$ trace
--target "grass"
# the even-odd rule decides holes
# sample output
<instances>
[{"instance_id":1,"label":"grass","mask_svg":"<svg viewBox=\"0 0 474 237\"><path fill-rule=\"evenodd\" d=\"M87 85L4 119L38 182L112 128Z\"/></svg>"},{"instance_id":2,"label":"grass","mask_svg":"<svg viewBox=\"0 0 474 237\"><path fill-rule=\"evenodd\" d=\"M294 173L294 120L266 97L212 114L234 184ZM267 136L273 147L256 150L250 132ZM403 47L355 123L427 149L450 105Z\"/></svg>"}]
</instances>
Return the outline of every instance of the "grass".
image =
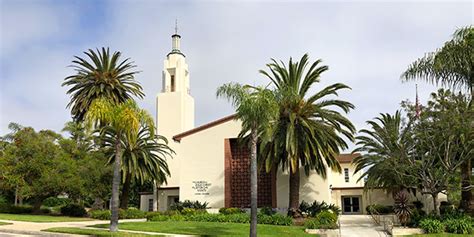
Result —
<instances>
[{"instance_id":1,"label":"grass","mask_svg":"<svg viewBox=\"0 0 474 237\"><path fill-rule=\"evenodd\" d=\"M0 222L0 225L8 225L12 223Z\"/></svg>"},{"instance_id":2,"label":"grass","mask_svg":"<svg viewBox=\"0 0 474 237\"><path fill-rule=\"evenodd\" d=\"M82 229L78 228L56 227L58 228L52 228L42 231L61 233L75 234L84 235L90 235L100 237L127 237L132 236L134 237L151 236L151 235L140 234L121 232L112 233L107 230ZM160 236L158 235L152 235L155 236Z\"/></svg>"},{"instance_id":3,"label":"grass","mask_svg":"<svg viewBox=\"0 0 474 237\"><path fill-rule=\"evenodd\" d=\"M123 230L132 230L164 233L177 234L217 236L223 235L242 236L249 236L249 224L231 223L205 222L177 221L165 221L163 222L148 222L120 223L119 228ZM304 227L300 226L285 226L267 225L259 224L257 230L259 236L289 236L293 237L306 236L316 236L314 235L310 235L304 232ZM94 227L108 228L108 225L95 225Z\"/></svg>"},{"instance_id":4,"label":"grass","mask_svg":"<svg viewBox=\"0 0 474 237\"><path fill-rule=\"evenodd\" d=\"M81 221L89 221L94 219L79 217L55 216L43 215L19 214L12 214L0 213L0 220L24 221L31 222L60 222Z\"/></svg>"},{"instance_id":5,"label":"grass","mask_svg":"<svg viewBox=\"0 0 474 237\"><path fill-rule=\"evenodd\" d=\"M452 237L469 236L474 236L474 235L464 234L459 234L445 233L442 233L438 234L422 234L414 235L404 236L407 237Z\"/></svg>"}]
</instances>

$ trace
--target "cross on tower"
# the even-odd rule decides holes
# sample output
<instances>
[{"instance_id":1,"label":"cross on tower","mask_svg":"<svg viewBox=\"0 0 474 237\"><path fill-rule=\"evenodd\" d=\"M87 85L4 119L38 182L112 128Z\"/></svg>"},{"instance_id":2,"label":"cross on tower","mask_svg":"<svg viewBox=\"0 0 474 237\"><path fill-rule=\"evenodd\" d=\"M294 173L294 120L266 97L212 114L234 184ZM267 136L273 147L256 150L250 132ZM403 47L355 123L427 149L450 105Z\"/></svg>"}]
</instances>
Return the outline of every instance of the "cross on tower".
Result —
<instances>
[{"instance_id":1,"label":"cross on tower","mask_svg":"<svg viewBox=\"0 0 474 237\"><path fill-rule=\"evenodd\" d=\"M177 34L178 30L178 21L176 18L175 23L175 34Z\"/></svg>"}]
</instances>

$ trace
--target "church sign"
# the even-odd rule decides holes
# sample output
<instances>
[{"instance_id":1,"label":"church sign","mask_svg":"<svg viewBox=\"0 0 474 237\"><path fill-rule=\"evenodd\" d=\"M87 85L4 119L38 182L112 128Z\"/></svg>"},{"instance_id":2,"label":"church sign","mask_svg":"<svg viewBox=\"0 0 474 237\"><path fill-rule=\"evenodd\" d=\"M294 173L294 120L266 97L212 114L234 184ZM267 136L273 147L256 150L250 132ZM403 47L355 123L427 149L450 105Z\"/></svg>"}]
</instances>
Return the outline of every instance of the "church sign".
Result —
<instances>
[{"instance_id":1,"label":"church sign","mask_svg":"<svg viewBox=\"0 0 474 237\"><path fill-rule=\"evenodd\" d=\"M206 181L192 181L193 185L192 187L195 191L194 195L209 195L209 194L208 190L211 185L212 184Z\"/></svg>"}]
</instances>

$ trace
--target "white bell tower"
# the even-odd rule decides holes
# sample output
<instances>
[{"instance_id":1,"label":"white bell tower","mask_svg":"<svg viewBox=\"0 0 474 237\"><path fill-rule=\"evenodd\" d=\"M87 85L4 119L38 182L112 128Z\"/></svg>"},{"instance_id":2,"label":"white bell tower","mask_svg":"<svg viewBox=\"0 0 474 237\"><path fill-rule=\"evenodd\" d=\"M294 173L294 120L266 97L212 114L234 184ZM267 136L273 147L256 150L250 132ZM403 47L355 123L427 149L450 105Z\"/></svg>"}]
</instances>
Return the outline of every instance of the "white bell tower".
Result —
<instances>
[{"instance_id":1,"label":"white bell tower","mask_svg":"<svg viewBox=\"0 0 474 237\"><path fill-rule=\"evenodd\" d=\"M172 50L167 55L163 65L162 78L162 91L157 95L156 106L156 110L157 134L164 136L168 139L168 145L175 151L176 155L171 159L167 159L168 166L172 176L167 178L167 184L162 184L161 187L175 190L179 187L180 167L180 155L179 144L173 141L173 136L188 130L194 128L194 100L190 93L190 87L188 66L185 60L185 56L180 50L180 40L181 36L177 34L177 26L175 32L172 36ZM159 203L159 210L164 210L169 204L169 198L174 199L178 194L173 191L161 191L159 196L163 198Z\"/></svg>"},{"instance_id":2,"label":"white bell tower","mask_svg":"<svg viewBox=\"0 0 474 237\"><path fill-rule=\"evenodd\" d=\"M194 128L194 100L190 93L190 87L188 66L185 60L185 56L180 50L180 40L181 36L177 34L177 26L175 32L172 36L172 49L164 61L164 65L162 75L162 90L157 97L157 109L156 107L157 128L158 134L166 136L170 143L172 142L172 136L176 135L187 130Z\"/></svg>"}]
</instances>

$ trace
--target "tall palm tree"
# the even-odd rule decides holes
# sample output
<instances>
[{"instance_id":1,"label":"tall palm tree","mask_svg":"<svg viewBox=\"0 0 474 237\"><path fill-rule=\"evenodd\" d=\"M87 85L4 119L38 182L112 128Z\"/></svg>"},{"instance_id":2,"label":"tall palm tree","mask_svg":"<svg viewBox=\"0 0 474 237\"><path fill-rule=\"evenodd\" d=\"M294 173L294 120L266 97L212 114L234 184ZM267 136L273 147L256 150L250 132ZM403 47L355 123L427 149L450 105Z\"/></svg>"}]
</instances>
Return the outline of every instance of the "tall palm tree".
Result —
<instances>
[{"instance_id":1,"label":"tall palm tree","mask_svg":"<svg viewBox=\"0 0 474 237\"><path fill-rule=\"evenodd\" d=\"M91 49L83 53L88 56L88 60L75 56L71 66L77 72L74 74L65 78L62 86L68 86L72 87L66 92L72 96L67 108L71 107L71 113L75 121L82 121L89 108L95 99L104 97L116 104L124 102L134 96L139 98L143 98L144 94L140 85L134 78L138 71L132 71L136 66L128 58L120 62L121 52L115 52L111 55L108 48L103 48L95 51Z\"/></svg>"},{"instance_id":2,"label":"tall palm tree","mask_svg":"<svg viewBox=\"0 0 474 237\"><path fill-rule=\"evenodd\" d=\"M239 84L229 83L218 88L217 93L217 97L224 97L231 101L232 104L236 109L237 118L242 122L242 129L238 138L242 138L250 132L250 148L251 160L250 164L251 198L251 215L250 236L253 237L257 236L257 181L257 144L259 137L264 136L268 128L268 124L274 120L276 116L277 107L274 99L274 95L272 91L260 87L244 86Z\"/></svg>"},{"instance_id":3,"label":"tall palm tree","mask_svg":"<svg viewBox=\"0 0 474 237\"><path fill-rule=\"evenodd\" d=\"M120 104L116 104L109 100L104 98L100 98L93 101L86 115L86 120L88 124L103 130L114 130L114 136L104 139L105 145L113 148L114 152L112 191L110 232L118 231L119 189L121 177L120 173L121 167L122 156L124 152L123 142L124 140L135 141L139 129L141 124L144 124L150 128L149 132L153 135L154 127L153 117L146 111L139 108L133 100L127 100Z\"/></svg>"},{"instance_id":4,"label":"tall palm tree","mask_svg":"<svg viewBox=\"0 0 474 237\"><path fill-rule=\"evenodd\" d=\"M122 141L123 153L121 165L123 180L122 195L120 198L120 208L124 209L128 208L129 195L131 182L134 180L143 183L150 180L154 180L160 184L166 182L170 172L166 160L167 157L171 157L174 152L168 145L168 141L165 137L154 134L146 124L140 126L139 132L129 139L127 136ZM113 141L116 137L115 130L109 128L104 131L104 137L107 141L106 144L113 145ZM114 164L114 156L113 147L108 147L110 152L109 157L109 164Z\"/></svg>"},{"instance_id":5,"label":"tall palm tree","mask_svg":"<svg viewBox=\"0 0 474 237\"><path fill-rule=\"evenodd\" d=\"M401 79L405 81L422 79L433 84L447 86L453 89L459 89L463 91L471 97L469 105L473 107L474 95L474 27L470 26L456 30L451 40L445 43L443 47L433 52L427 53L424 57L420 58L411 64L406 71L402 74ZM461 169L462 183L462 190L460 207L469 211L473 199L471 187L471 164L472 160L467 160Z\"/></svg>"},{"instance_id":6,"label":"tall palm tree","mask_svg":"<svg viewBox=\"0 0 474 237\"><path fill-rule=\"evenodd\" d=\"M397 169L393 168L402 160L406 160L410 153L413 147L410 137L410 126L403 125L400 111L396 111L395 115L383 114L371 121L366 121L371 129L363 129L359 131L361 135L356 137L357 142L355 152L360 152L364 154L352 160L356 167L354 172L363 172L359 180L367 176L365 188L384 188L390 191L394 194L403 189L411 186L406 176L400 174Z\"/></svg>"},{"instance_id":7,"label":"tall palm tree","mask_svg":"<svg viewBox=\"0 0 474 237\"><path fill-rule=\"evenodd\" d=\"M341 168L336 158L340 151L348 147L344 137L352 141L355 127L340 111L347 113L355 107L350 103L336 98L327 98L331 96L337 96L339 90L351 88L340 83L330 85L315 93L310 93L310 88L320 81L320 75L328 70L328 66L320 66L321 60L317 60L307 69L308 63L308 56L306 53L299 62L294 62L291 58L287 67L283 62L279 63L272 59L272 63L267 64L270 73L260 69L261 73L270 79L276 91L276 98L279 108L279 119L272 125L273 134L262 150L267 172L274 165L280 166L284 170L289 170L289 182L290 186L289 199L289 213L297 210L299 206L300 167L304 167L305 173L309 175L310 170L314 170L325 179L327 174L326 166L341 173Z\"/></svg>"}]
</instances>

